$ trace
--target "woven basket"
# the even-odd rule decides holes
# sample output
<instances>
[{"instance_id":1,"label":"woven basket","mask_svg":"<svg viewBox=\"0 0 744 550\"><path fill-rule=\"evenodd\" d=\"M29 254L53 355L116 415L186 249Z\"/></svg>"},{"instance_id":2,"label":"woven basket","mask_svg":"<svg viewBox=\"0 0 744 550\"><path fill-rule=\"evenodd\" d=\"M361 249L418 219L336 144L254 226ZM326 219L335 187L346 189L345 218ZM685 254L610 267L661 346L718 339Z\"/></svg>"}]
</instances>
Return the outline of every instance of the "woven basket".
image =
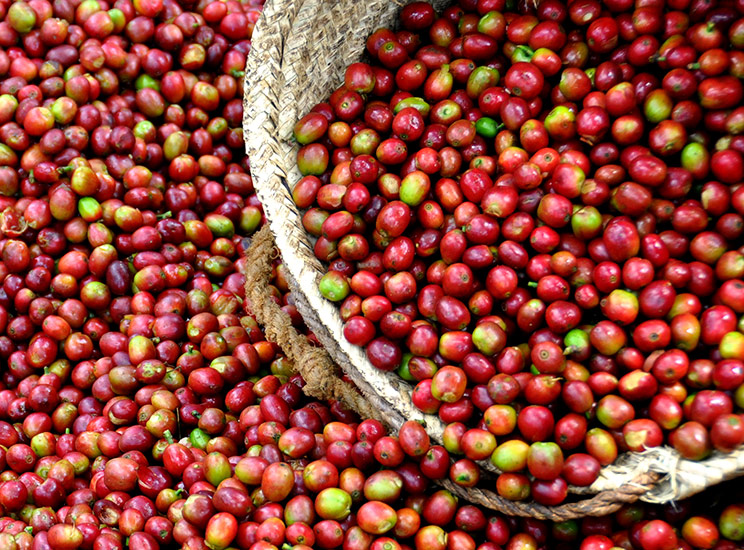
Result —
<instances>
[{"instance_id":1,"label":"woven basket","mask_svg":"<svg viewBox=\"0 0 744 550\"><path fill-rule=\"evenodd\" d=\"M301 216L292 199L290 189L302 177L296 167L297 146L292 137L294 123L343 82L345 68L362 57L367 36L379 27L392 25L399 8L406 3L386 0L269 0L255 29L246 69L244 103L244 131L254 184L289 276L290 284L300 312L329 355L361 392L365 399L359 399L347 391L345 399L337 375L327 369L328 360L317 361L318 349L307 369L308 391L319 397L341 398L364 416L375 416L395 430L408 419L422 421L434 441L441 442L444 425L438 417L421 413L411 402L411 386L396 375L374 369L361 348L349 344L342 336L343 323L336 306L321 297L317 285L325 269L313 253L313 246L301 223ZM676 452L668 448L655 448L642 453L626 453L614 464L603 469L598 480L588 488L570 488L571 492L583 495L585 499L555 507L509 501L486 489L463 489L448 481L442 482L461 497L491 509L514 515L559 521L589 515L605 515L638 498L648 502L665 502L687 497L717 483L744 473L744 448L727 455L717 455L703 462L682 461ZM249 296L265 280L248 277ZM485 475L498 472L489 461L481 461ZM434 0L433 7L440 9L450 1ZM270 240L264 237L265 254L270 256ZM258 320L270 326L270 319Z\"/></svg>"}]
</instances>

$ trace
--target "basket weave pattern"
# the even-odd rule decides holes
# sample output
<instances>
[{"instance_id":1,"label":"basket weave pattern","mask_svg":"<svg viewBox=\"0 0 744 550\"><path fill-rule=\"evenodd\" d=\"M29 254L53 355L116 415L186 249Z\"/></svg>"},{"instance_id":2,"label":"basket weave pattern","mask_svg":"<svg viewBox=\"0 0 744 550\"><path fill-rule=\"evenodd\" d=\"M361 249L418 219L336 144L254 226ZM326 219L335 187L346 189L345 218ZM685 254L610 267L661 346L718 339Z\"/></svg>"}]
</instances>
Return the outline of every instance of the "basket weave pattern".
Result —
<instances>
[{"instance_id":1,"label":"basket weave pattern","mask_svg":"<svg viewBox=\"0 0 744 550\"><path fill-rule=\"evenodd\" d=\"M334 362L340 366L361 392L369 406L362 414L368 416L370 411L394 429L410 418L423 422L434 441L441 442L444 425L438 417L421 413L411 402L411 386L395 374L380 371L372 366L362 349L348 343L342 336L343 323L336 307L321 296L316 286L324 270L301 223L301 215L293 202L290 189L302 177L296 167L297 146L292 137L294 123L343 82L345 68L362 57L367 36L381 26L391 25L402 2L379 0L360 2L353 0L268 0L254 33L245 76L244 132L255 188L264 208L275 243L282 256L299 310ZM531 503L510 502L487 490L461 488L446 480L443 485L462 497L492 509L515 515L561 520L588 515L605 515L638 498L651 502L664 502L692 495L709 486L744 473L744 449L728 455L718 455L702 463L680 460L676 452L667 448L657 448L641 453L626 454L614 464L604 468L598 480L589 488L570 488L576 493L597 495L582 501L551 508ZM315 381L309 390L321 396L324 385L328 391L325 395L333 397L332 385L309 373ZM483 470L498 473L489 461L481 461ZM248 287L267 283L249 277ZM432 3L438 10L450 2L438 0ZM307 369L322 369L321 362L312 362ZM270 241L263 239L264 247L271 247ZM258 319L265 324L271 325L270 319Z\"/></svg>"}]
</instances>

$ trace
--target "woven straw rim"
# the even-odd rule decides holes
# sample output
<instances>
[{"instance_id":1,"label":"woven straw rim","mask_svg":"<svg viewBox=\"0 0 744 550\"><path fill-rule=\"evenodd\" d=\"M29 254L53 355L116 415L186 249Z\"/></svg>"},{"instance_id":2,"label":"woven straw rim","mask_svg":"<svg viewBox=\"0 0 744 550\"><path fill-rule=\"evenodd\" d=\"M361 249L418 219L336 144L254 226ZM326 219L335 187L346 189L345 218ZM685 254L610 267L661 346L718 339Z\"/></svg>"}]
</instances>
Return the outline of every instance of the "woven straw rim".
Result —
<instances>
[{"instance_id":1,"label":"woven straw rim","mask_svg":"<svg viewBox=\"0 0 744 550\"><path fill-rule=\"evenodd\" d=\"M409 385L394 374L380 371L372 366L361 349L348 343L342 336L342 321L336 307L320 295L317 284L324 271L302 226L300 215L292 199L290 189L300 178L296 165L297 146L292 139L293 123L315 104L326 99L331 90L342 82L344 67L361 57L367 35L380 26L391 23L401 3L376 0L361 3L350 0L325 1L321 0L269 0L255 29L245 75L244 131L254 184L288 273L291 287L301 314L334 362L339 365L357 387L380 419L396 430L408 418L424 422L433 441L441 442L444 425L438 417L421 413L411 402ZM597 495L585 500L553 507L509 501L492 492L479 489L465 489L447 481L442 484L462 498L508 514L560 521L588 515L605 515L632 501L664 502L684 498L720 482L744 474L744 447L730 454L717 454L703 462L684 461L673 449L662 447L639 453L626 453L612 465L604 467L596 483L587 488L572 488L573 492ZM480 461L483 470L499 473L489 461ZM434 7L448 3L439 0Z\"/></svg>"}]
</instances>

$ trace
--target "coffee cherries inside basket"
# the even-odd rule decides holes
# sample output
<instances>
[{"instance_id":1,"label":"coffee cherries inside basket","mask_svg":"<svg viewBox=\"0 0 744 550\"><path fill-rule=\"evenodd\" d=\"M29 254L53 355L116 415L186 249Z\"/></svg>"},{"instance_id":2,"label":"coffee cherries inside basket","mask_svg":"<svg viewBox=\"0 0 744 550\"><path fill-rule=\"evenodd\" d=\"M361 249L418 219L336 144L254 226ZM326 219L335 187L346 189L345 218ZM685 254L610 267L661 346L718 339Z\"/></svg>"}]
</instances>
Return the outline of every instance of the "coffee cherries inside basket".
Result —
<instances>
[{"instance_id":1,"label":"coffee cherries inside basket","mask_svg":"<svg viewBox=\"0 0 744 550\"><path fill-rule=\"evenodd\" d=\"M729 452L744 443L744 190L744 104L744 3L718 5L694 0L646 2L580 0L566 4L553 0L515 5L500 0L460 0L438 15L429 3L413 2L399 11L399 30L377 29L366 41L368 61L349 64L343 84L296 123L297 165L303 176L292 191L306 231L315 238L315 254L328 267L319 284L321 295L338 304L347 341L363 347L371 364L411 382L413 404L424 413L437 414L446 425L442 450L477 471L475 461L488 460L502 472L495 486L502 497L554 505L565 500L568 485L591 485L601 466L612 463L619 453L671 444L685 459L702 460L714 450ZM467 484L470 476L454 476L455 482Z\"/></svg>"}]
</instances>

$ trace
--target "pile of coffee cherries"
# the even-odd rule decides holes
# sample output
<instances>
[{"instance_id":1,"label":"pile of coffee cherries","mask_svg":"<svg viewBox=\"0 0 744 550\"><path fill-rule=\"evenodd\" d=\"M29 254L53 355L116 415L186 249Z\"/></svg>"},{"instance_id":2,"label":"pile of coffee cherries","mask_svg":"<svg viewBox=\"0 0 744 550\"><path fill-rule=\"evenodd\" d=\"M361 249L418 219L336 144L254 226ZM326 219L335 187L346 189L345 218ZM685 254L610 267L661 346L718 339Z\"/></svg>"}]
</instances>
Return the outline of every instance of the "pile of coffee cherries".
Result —
<instances>
[{"instance_id":1,"label":"pile of coffee cherries","mask_svg":"<svg viewBox=\"0 0 744 550\"><path fill-rule=\"evenodd\" d=\"M744 539L744 505L731 485L727 495L705 495L705 505L682 503L681 508L628 506L612 517L553 523L500 517L463 502L429 482L447 476L463 484L472 483L472 459L465 457L451 464L452 440L433 446L421 425L409 421L396 437L375 420L362 420L338 402L317 402L302 394L303 381L280 349L266 339L245 298L242 257L263 217L242 150L242 73L261 2L144 0L0 0L0 359L5 367L0 372L0 550L153 550L172 548L191 550L310 550L486 550L708 548L732 550ZM281 260L275 260L268 292L299 329L307 332L295 308ZM455 439L462 448L479 447L480 431Z\"/></svg>"},{"instance_id":2,"label":"pile of coffee cherries","mask_svg":"<svg viewBox=\"0 0 744 550\"><path fill-rule=\"evenodd\" d=\"M670 444L686 459L702 460L714 450L729 452L744 443L744 189L744 87L744 3L691 0L548 0L525 6L499 0L459 0L439 14L426 2L414 2L401 9L398 30L378 29L367 40L368 61L347 67L343 85L296 123L297 165L303 176L292 192L318 256L328 267L318 286L321 295L339 304L346 340L364 348L371 364L411 382L413 403L424 413L435 414L447 425L442 442L447 453L467 460L467 475L449 474L465 487L473 481L479 463L500 472L495 489L505 498L555 505L565 500L570 485L590 486L602 466L613 463L618 454Z\"/></svg>"}]
</instances>

